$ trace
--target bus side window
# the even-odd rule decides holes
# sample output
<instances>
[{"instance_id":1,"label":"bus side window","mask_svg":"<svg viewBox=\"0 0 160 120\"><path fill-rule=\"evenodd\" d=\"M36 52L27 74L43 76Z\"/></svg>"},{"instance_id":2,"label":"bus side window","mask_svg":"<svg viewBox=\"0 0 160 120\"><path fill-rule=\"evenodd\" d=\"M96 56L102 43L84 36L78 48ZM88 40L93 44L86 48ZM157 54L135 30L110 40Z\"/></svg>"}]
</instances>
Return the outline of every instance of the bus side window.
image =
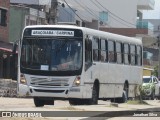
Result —
<instances>
[{"instance_id":1,"label":"bus side window","mask_svg":"<svg viewBox=\"0 0 160 120\"><path fill-rule=\"evenodd\" d=\"M116 42L116 53L117 63L120 64L122 63L122 44L120 42Z\"/></svg>"},{"instance_id":2,"label":"bus side window","mask_svg":"<svg viewBox=\"0 0 160 120\"><path fill-rule=\"evenodd\" d=\"M107 52L108 54L107 47L107 40L103 40L102 38L101 43L101 58L100 58L102 62L107 62L108 60L108 56Z\"/></svg>"},{"instance_id":3,"label":"bus side window","mask_svg":"<svg viewBox=\"0 0 160 120\"><path fill-rule=\"evenodd\" d=\"M142 50L141 46L136 46L136 65L141 66L142 64Z\"/></svg>"},{"instance_id":4,"label":"bus side window","mask_svg":"<svg viewBox=\"0 0 160 120\"><path fill-rule=\"evenodd\" d=\"M131 61L131 65L135 65L136 61L136 52L135 45L130 45L130 55Z\"/></svg>"},{"instance_id":5,"label":"bus side window","mask_svg":"<svg viewBox=\"0 0 160 120\"><path fill-rule=\"evenodd\" d=\"M124 64L129 64L130 63L129 52L129 45L125 43L124 44L123 51L124 55L122 56L124 56L123 61L124 59Z\"/></svg>"},{"instance_id":6,"label":"bus side window","mask_svg":"<svg viewBox=\"0 0 160 120\"><path fill-rule=\"evenodd\" d=\"M113 41L108 41L108 61L113 63L116 62L115 49L115 44L114 46L115 42Z\"/></svg>"},{"instance_id":7,"label":"bus side window","mask_svg":"<svg viewBox=\"0 0 160 120\"><path fill-rule=\"evenodd\" d=\"M93 60L95 61L99 61L99 50L100 52L99 47L99 39L97 38L93 38L93 43L92 41L93 45Z\"/></svg>"},{"instance_id":8,"label":"bus side window","mask_svg":"<svg viewBox=\"0 0 160 120\"><path fill-rule=\"evenodd\" d=\"M92 41L87 38L86 37L85 44L85 70L87 70L92 64Z\"/></svg>"}]
</instances>

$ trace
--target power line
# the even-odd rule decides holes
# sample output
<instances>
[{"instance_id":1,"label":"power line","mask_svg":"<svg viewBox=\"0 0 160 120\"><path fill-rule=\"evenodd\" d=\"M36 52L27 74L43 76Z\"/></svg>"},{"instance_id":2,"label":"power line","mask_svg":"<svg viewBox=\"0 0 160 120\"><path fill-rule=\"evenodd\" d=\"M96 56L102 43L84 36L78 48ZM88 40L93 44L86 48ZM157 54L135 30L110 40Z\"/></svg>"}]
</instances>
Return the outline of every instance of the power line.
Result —
<instances>
[{"instance_id":1,"label":"power line","mask_svg":"<svg viewBox=\"0 0 160 120\"><path fill-rule=\"evenodd\" d=\"M103 10L99 8L101 7L106 10L106 11L110 13L109 16L111 17L116 21L128 27L131 27L131 26L128 25L132 25L133 28L133 25L135 28L136 25L125 20L113 13L102 5L101 3L96 0L95 0L98 4L100 7L98 7L96 3L91 0L92 3L99 9L103 11ZM90 14L95 17L99 19L99 15L98 17L94 12L93 14L92 10L89 9L91 8L89 8L83 4L75 0L74 2L75 2L83 8ZM72 9L69 4L64 0L64 1L73 12L84 22L84 21L75 11L74 9L73 11L73 7ZM122 21L117 20L117 18L121 20ZM149 26L148 29L150 29Z\"/></svg>"},{"instance_id":2,"label":"power line","mask_svg":"<svg viewBox=\"0 0 160 120\"><path fill-rule=\"evenodd\" d=\"M87 11L92 15L97 18L98 20L102 21L101 18L96 14L94 12L92 12L92 10L89 7L86 6L82 3L80 4L78 1L75 0L75 2ZM107 24L108 27L112 27L109 24ZM88 8L86 9L86 8ZM83 5L82 4L83 4ZM84 6L83 5L84 5ZM85 8L86 7L86 8Z\"/></svg>"},{"instance_id":3,"label":"power line","mask_svg":"<svg viewBox=\"0 0 160 120\"><path fill-rule=\"evenodd\" d=\"M98 19L99 20L100 18L100 20L102 19L89 8L82 3L78 2L77 0L73 0L75 3L79 5L90 14L94 17ZM110 28L111 26L107 24ZM82 4L83 4L83 5L82 6Z\"/></svg>"},{"instance_id":4,"label":"power line","mask_svg":"<svg viewBox=\"0 0 160 120\"><path fill-rule=\"evenodd\" d=\"M67 13L71 15L69 16L73 16L71 13L64 8L63 10ZM83 18L87 18L82 14L80 13ZM72 10L72 12L73 12L73 11ZM75 13L75 12L74 11L74 13Z\"/></svg>"},{"instance_id":5,"label":"power line","mask_svg":"<svg viewBox=\"0 0 160 120\"><path fill-rule=\"evenodd\" d=\"M113 13L102 5L101 3L96 0L95 0L100 6L109 12L113 15L118 18L124 22L129 24L133 26L137 26L136 25L129 22L125 20ZM93 1L92 0L92 2L93 2Z\"/></svg>"},{"instance_id":6,"label":"power line","mask_svg":"<svg viewBox=\"0 0 160 120\"><path fill-rule=\"evenodd\" d=\"M112 14L110 14L108 15L116 21L128 27L132 27L127 24L124 24L127 22L123 23L123 22L116 19L114 15L113 17ZM92 2L99 10L104 11L100 9L95 2L92 1ZM108 13L108 10L107 11Z\"/></svg>"},{"instance_id":7,"label":"power line","mask_svg":"<svg viewBox=\"0 0 160 120\"><path fill-rule=\"evenodd\" d=\"M77 3L77 4L80 5L81 7L84 8L87 12L89 12L90 14L95 17L96 16L96 18L100 18L95 14L92 11L90 11L90 9L88 7L85 6L85 7L77 1L76 0L72 0ZM86 7L86 8L85 8ZM87 9L86 9L87 8Z\"/></svg>"},{"instance_id":8,"label":"power line","mask_svg":"<svg viewBox=\"0 0 160 120\"><path fill-rule=\"evenodd\" d=\"M111 16L113 19L119 22L122 24L128 26L129 28L130 26L128 26L127 24L134 26L134 27L136 27L136 25L132 23L129 22L121 18L121 17L118 16L110 11L111 11L104 7L101 3L96 0L95 0L101 7L108 11L108 12L111 13L111 15L113 15L113 16ZM123 22L127 23L127 24L125 24L121 22L114 18L115 17L123 21ZM97 4L95 2L93 2L93 0L91 0L93 4L95 4L98 7ZM153 29L151 27L150 28L148 27L148 29ZM114 17L113 16L114 16Z\"/></svg>"},{"instance_id":9,"label":"power line","mask_svg":"<svg viewBox=\"0 0 160 120\"><path fill-rule=\"evenodd\" d=\"M71 8L69 4L64 0L64 1L71 10L76 14L79 19L80 17L80 20L82 20L83 23L85 21L75 12L76 11L72 9L74 8Z\"/></svg>"}]
</instances>

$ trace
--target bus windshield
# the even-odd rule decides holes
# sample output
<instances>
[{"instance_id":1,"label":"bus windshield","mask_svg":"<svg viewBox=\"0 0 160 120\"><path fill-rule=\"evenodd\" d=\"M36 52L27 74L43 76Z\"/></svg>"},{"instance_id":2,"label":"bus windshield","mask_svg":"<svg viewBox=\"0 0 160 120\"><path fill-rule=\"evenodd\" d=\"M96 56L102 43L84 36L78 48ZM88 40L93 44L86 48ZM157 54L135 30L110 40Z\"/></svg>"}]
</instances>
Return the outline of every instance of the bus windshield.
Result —
<instances>
[{"instance_id":1,"label":"bus windshield","mask_svg":"<svg viewBox=\"0 0 160 120\"><path fill-rule=\"evenodd\" d=\"M62 39L58 38L56 39L48 38L50 39L38 38L25 38L23 41L22 45L21 58L21 67L28 69L50 71L68 71L79 70L82 66L82 40L77 38L66 38Z\"/></svg>"}]
</instances>

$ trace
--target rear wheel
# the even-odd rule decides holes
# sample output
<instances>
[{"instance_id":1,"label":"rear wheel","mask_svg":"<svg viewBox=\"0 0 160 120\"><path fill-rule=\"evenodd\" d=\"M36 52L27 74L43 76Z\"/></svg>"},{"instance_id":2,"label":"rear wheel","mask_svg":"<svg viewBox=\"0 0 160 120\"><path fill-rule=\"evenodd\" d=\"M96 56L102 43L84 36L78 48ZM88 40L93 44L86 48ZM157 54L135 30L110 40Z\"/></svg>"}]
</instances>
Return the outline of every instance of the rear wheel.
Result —
<instances>
[{"instance_id":1,"label":"rear wheel","mask_svg":"<svg viewBox=\"0 0 160 120\"><path fill-rule=\"evenodd\" d=\"M125 82L123 91L122 96L121 98L116 98L116 100L114 100L118 103L123 103L127 102L128 98L128 86Z\"/></svg>"},{"instance_id":2,"label":"rear wheel","mask_svg":"<svg viewBox=\"0 0 160 120\"><path fill-rule=\"evenodd\" d=\"M94 84L92 92L92 97L89 101L90 106L91 105L95 105L98 104L98 89L95 84Z\"/></svg>"},{"instance_id":3,"label":"rear wheel","mask_svg":"<svg viewBox=\"0 0 160 120\"><path fill-rule=\"evenodd\" d=\"M129 87L127 83L125 83L124 86L124 88L122 96L122 103L124 103L128 101L128 91Z\"/></svg>"},{"instance_id":4,"label":"rear wheel","mask_svg":"<svg viewBox=\"0 0 160 120\"><path fill-rule=\"evenodd\" d=\"M111 102L122 103L128 102L127 101L127 95L125 91L123 91L122 97L118 98L111 99Z\"/></svg>"},{"instance_id":5,"label":"rear wheel","mask_svg":"<svg viewBox=\"0 0 160 120\"><path fill-rule=\"evenodd\" d=\"M127 102L128 98L127 93L124 89L123 94L121 99L121 103L123 103Z\"/></svg>"}]
</instances>

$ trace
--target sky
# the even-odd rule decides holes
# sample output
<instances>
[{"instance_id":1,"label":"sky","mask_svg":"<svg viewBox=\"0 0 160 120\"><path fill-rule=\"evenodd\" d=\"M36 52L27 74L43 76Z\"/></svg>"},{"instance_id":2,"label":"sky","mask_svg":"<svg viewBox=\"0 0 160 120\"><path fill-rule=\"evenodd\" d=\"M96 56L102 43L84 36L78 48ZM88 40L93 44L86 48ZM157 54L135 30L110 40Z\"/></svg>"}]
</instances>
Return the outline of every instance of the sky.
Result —
<instances>
[{"instance_id":1,"label":"sky","mask_svg":"<svg viewBox=\"0 0 160 120\"><path fill-rule=\"evenodd\" d=\"M143 10L143 19L160 19L160 0L155 0L155 3L154 10Z\"/></svg>"}]
</instances>

